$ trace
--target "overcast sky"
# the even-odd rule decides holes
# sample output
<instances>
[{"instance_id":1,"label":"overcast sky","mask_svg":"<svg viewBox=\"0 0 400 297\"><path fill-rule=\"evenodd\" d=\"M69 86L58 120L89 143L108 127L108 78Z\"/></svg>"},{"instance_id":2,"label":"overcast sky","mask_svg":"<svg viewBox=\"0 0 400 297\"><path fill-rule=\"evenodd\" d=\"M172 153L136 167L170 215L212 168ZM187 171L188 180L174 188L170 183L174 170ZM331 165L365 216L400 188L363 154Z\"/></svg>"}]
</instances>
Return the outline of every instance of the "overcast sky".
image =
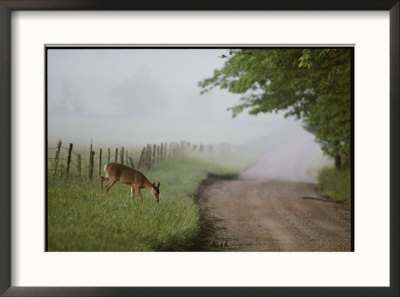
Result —
<instances>
[{"instance_id":1,"label":"overcast sky","mask_svg":"<svg viewBox=\"0 0 400 297\"><path fill-rule=\"evenodd\" d=\"M185 140L192 142L215 143L227 142L237 144L266 136L274 131L282 134L295 135L308 141L313 138L301 127L300 123L290 119L284 119L282 115L266 114L251 116L245 112L233 119L227 108L238 103L240 97L223 90L216 89L204 95L200 95L200 88L196 85L200 80L212 76L213 70L222 66L224 60L219 57L228 50L220 49L96 49L91 50L75 49L54 49L48 51L48 125L49 141L54 142L59 138L66 142L90 143L91 139L98 144L130 145Z\"/></svg>"}]
</instances>

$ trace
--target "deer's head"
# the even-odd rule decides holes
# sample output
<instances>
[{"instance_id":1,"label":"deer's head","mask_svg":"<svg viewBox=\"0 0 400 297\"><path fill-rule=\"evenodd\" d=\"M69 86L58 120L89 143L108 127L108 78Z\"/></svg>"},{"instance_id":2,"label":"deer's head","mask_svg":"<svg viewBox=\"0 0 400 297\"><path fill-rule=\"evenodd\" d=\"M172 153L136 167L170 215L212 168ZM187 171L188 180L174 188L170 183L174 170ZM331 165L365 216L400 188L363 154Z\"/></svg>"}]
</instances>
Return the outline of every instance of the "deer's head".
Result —
<instances>
[{"instance_id":1,"label":"deer's head","mask_svg":"<svg viewBox=\"0 0 400 297\"><path fill-rule=\"evenodd\" d=\"M154 198L157 203L159 202L159 196L160 190L159 192L160 183L159 181L157 185L156 186L154 182L152 185L152 187L151 192Z\"/></svg>"}]
</instances>

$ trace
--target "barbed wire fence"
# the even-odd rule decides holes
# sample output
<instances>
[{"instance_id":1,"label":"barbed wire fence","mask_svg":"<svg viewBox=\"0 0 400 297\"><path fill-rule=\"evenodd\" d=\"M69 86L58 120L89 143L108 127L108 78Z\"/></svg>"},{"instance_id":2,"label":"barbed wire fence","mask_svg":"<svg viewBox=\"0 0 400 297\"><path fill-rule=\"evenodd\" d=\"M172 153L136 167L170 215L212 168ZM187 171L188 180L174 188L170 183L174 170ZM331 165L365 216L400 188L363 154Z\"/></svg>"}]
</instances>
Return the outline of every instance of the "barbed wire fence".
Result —
<instances>
[{"instance_id":1,"label":"barbed wire fence","mask_svg":"<svg viewBox=\"0 0 400 297\"><path fill-rule=\"evenodd\" d=\"M135 169L151 170L157 164L169 159L181 156L189 151L197 151L199 152L212 151L213 147L210 145L196 144L192 145L191 143L186 141L174 142L163 142L159 144L148 144L138 151L130 152L123 146L113 149L109 147L106 149L100 148L94 149L92 143L86 152L81 152L75 151L73 143L69 143L67 147L63 145L62 140L58 140L56 147L47 147L47 156L48 164L47 168L49 177L62 177L68 179L80 179L87 178L92 181L95 175L99 176L104 175L103 169L104 165L110 162L120 163Z\"/></svg>"}]
</instances>

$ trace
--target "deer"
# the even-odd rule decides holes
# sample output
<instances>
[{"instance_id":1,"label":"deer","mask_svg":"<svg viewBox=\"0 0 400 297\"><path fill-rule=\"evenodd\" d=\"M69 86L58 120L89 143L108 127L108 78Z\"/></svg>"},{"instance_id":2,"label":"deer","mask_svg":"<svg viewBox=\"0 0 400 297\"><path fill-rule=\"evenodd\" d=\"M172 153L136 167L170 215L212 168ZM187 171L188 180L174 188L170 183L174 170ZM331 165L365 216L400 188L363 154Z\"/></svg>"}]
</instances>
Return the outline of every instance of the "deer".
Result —
<instances>
[{"instance_id":1,"label":"deer","mask_svg":"<svg viewBox=\"0 0 400 297\"><path fill-rule=\"evenodd\" d=\"M118 181L131 186L131 197L133 201L134 199L135 192L137 193L142 203L143 203L143 198L140 191L143 188L149 190L157 203L159 202L159 193L160 181L158 184L152 183L140 172L122 164L116 163L107 163L104 167L105 176L100 176L100 186L102 194L103 192L103 181L105 180L109 181L105 188L107 195L109 195L109 191L112 186Z\"/></svg>"}]
</instances>

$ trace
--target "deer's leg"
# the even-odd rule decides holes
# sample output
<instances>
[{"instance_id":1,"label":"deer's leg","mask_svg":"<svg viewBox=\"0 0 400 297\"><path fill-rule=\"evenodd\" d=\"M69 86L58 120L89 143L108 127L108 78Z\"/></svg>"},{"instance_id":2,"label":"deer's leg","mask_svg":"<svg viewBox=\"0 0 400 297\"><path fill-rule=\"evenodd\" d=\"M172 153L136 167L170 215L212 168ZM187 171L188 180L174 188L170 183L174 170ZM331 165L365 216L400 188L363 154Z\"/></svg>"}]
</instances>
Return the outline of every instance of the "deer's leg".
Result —
<instances>
[{"instance_id":1,"label":"deer's leg","mask_svg":"<svg viewBox=\"0 0 400 297\"><path fill-rule=\"evenodd\" d=\"M133 186L131 186L131 199L134 200L135 190Z\"/></svg>"},{"instance_id":2,"label":"deer's leg","mask_svg":"<svg viewBox=\"0 0 400 297\"><path fill-rule=\"evenodd\" d=\"M103 181L105 180L109 180L109 177L106 177L100 176L100 183L101 193L103 193Z\"/></svg>"},{"instance_id":3,"label":"deer's leg","mask_svg":"<svg viewBox=\"0 0 400 297\"><path fill-rule=\"evenodd\" d=\"M143 199L140 191L140 188L137 188L135 189L142 203L143 203Z\"/></svg>"},{"instance_id":4,"label":"deer's leg","mask_svg":"<svg viewBox=\"0 0 400 297\"><path fill-rule=\"evenodd\" d=\"M106 193L109 194L108 192L111 187L116 183L117 179L115 178L112 179L111 178L109 182L106 186Z\"/></svg>"}]
</instances>

